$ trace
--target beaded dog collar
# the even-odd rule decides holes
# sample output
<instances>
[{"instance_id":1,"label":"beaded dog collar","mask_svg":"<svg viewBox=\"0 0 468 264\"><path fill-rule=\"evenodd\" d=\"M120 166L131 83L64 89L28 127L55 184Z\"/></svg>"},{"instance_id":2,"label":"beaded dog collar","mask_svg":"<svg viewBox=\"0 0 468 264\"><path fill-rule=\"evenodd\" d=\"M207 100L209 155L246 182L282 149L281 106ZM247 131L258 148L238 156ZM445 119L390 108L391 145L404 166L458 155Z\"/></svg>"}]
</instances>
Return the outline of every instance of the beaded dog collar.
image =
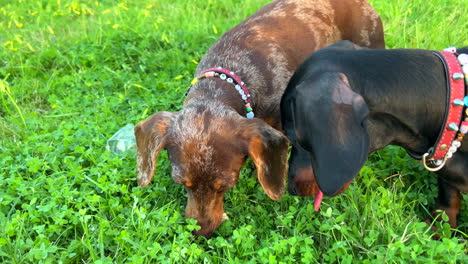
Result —
<instances>
[{"instance_id":1,"label":"beaded dog collar","mask_svg":"<svg viewBox=\"0 0 468 264\"><path fill-rule=\"evenodd\" d=\"M192 86L196 84L201 79L213 77L217 77L228 82L229 83L233 84L238 93L240 94L245 104L246 112L246 118L252 118L255 116L252 107L251 95L249 93L246 87L244 82L233 72L221 67L217 67L215 68L210 68L201 72L199 76L194 78L191 83Z\"/></svg>"},{"instance_id":2,"label":"beaded dog collar","mask_svg":"<svg viewBox=\"0 0 468 264\"><path fill-rule=\"evenodd\" d=\"M434 52L442 61L446 69L448 98L445 122L439 137L436 142L435 147L430 148L422 157L422 161L426 169L430 171L439 171L453 155L461 145L463 138L468 131L468 102L468 91L465 91L464 79L466 84L466 89L468 89L468 54L457 54L455 48L448 48L440 52ZM463 118L463 109L465 106L465 113Z\"/></svg>"}]
</instances>

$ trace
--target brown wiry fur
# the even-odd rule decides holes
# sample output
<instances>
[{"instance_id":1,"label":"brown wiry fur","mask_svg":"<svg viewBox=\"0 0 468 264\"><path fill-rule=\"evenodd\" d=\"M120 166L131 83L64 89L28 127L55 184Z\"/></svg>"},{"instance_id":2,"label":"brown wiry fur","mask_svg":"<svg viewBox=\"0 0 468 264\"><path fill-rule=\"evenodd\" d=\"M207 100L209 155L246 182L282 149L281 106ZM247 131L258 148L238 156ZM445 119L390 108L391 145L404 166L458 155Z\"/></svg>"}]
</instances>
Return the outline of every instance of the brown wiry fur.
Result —
<instances>
[{"instance_id":1,"label":"brown wiry fur","mask_svg":"<svg viewBox=\"0 0 468 264\"><path fill-rule=\"evenodd\" d=\"M289 79L298 65L313 51L343 39L348 39L359 45L374 48L384 48L382 26L379 16L365 0L280 0L272 2L223 35L209 50L200 62L195 75L206 69L219 66L231 70L245 82L252 97L255 119L245 119L245 105L231 84L216 78L203 79L193 86L187 96L182 110L170 115L160 111L148 120L157 120L166 127L162 129L152 121L142 121L137 128L139 184L144 187L150 182L155 169L156 156L163 147L167 150L172 166L172 175L176 183L184 184L188 194L186 216L197 220L202 229L195 234L209 236L219 226L224 218L223 201L224 193L236 184L240 171L247 156L253 160L257 168L258 179L268 196L273 199L278 199L284 194L288 146L286 138L281 132L279 101ZM315 184L312 173L307 176Z\"/></svg>"}]
</instances>

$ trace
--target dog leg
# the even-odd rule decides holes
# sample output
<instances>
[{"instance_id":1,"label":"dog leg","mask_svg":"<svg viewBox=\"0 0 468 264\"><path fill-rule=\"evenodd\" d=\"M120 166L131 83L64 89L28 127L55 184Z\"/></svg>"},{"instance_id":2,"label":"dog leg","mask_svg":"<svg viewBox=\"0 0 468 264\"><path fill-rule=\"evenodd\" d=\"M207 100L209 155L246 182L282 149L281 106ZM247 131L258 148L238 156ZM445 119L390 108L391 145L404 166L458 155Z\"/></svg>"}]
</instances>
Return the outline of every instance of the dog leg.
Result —
<instances>
[{"instance_id":1,"label":"dog leg","mask_svg":"<svg viewBox=\"0 0 468 264\"><path fill-rule=\"evenodd\" d=\"M440 176L438 176L438 185L439 189L436 206L432 213L432 217L426 219L425 222L431 227L434 218L439 214L437 211L442 210L446 213L449 218L449 223L452 228L457 228L457 217L460 210L462 196L459 190L446 183L446 181ZM439 240L440 238L439 234L436 233L431 237L435 240ZM431 228L432 231L437 232L437 227L433 225Z\"/></svg>"},{"instance_id":2,"label":"dog leg","mask_svg":"<svg viewBox=\"0 0 468 264\"><path fill-rule=\"evenodd\" d=\"M438 179L438 183L439 189L437 201L436 210L442 210L446 213L449 218L449 223L452 228L457 228L457 216L460 210L462 196L459 190L446 183L444 179L443 180L439 175ZM433 215L437 214L435 211Z\"/></svg>"},{"instance_id":3,"label":"dog leg","mask_svg":"<svg viewBox=\"0 0 468 264\"><path fill-rule=\"evenodd\" d=\"M436 207L435 209L444 210L449 218L449 223L452 228L457 228L457 216L460 210L462 198L461 192L468 192L468 180L466 176L466 171L468 171L468 152L458 151L447 162L443 169L437 172L438 176L438 185L439 189ZM435 211L433 215L436 215Z\"/></svg>"}]
</instances>

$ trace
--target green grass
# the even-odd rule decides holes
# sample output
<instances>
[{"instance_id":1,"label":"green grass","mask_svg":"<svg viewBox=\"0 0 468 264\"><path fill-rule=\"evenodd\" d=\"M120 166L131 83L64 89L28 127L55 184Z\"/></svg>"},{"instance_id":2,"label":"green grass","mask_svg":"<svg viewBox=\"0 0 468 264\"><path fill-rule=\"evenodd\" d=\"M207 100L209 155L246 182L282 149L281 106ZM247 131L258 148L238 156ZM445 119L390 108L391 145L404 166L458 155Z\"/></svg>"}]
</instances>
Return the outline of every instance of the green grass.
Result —
<instances>
[{"instance_id":1,"label":"green grass","mask_svg":"<svg viewBox=\"0 0 468 264\"><path fill-rule=\"evenodd\" d=\"M467 263L468 198L465 194L458 230L452 230L445 224L439 224L441 241L432 241L432 233L422 221L429 215L437 192L436 177L406 155L402 149L391 147L372 155L351 187L341 196L325 199L320 212L314 212L311 199L286 195L279 201L272 201L263 192L250 166L246 166L237 185L226 195L225 208L231 220L224 222L212 239L192 236L191 231L197 228L194 221L183 217L186 195L182 187L172 182L167 156L163 153L158 160L158 170L152 184L144 189L137 187L135 156L115 157L105 151L106 140L122 126L137 122L160 110L179 110L197 62L217 38L268 1L246 0L98 1L92 0L54 1L0 0L0 263L233 263L240 262L263 263ZM387 48L414 48L441 49L448 46L464 46L468 30L468 0L395 1L373 0L373 4L384 20Z\"/></svg>"}]
</instances>

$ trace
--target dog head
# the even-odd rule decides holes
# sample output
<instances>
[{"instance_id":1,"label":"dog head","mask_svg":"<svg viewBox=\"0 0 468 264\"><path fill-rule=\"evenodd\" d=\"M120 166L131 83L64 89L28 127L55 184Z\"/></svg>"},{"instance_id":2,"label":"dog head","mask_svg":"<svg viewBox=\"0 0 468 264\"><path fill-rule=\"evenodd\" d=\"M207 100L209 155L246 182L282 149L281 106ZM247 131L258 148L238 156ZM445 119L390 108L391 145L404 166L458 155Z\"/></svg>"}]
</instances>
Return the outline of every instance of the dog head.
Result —
<instances>
[{"instance_id":1,"label":"dog head","mask_svg":"<svg viewBox=\"0 0 468 264\"><path fill-rule=\"evenodd\" d=\"M312 73L303 78L290 83L282 102L282 120L287 135L293 144L309 153L309 156L317 183L325 195L332 196L337 194L346 188L359 171L362 166L367 159L370 139L367 130L366 123L368 112L368 108L363 98L351 89L347 77L340 73L324 72Z\"/></svg>"},{"instance_id":2,"label":"dog head","mask_svg":"<svg viewBox=\"0 0 468 264\"><path fill-rule=\"evenodd\" d=\"M199 104L187 107L177 113L160 112L139 123L135 128L135 134L137 141L137 152L138 182L141 187L147 186L151 181L155 170L157 157L161 150L166 149L172 166L172 177L175 182L184 186L188 194L188 200L186 210L186 216L197 220L201 228L196 234L209 237L214 230L221 224L224 215L223 200L225 192L232 188L238 180L240 171L247 156L252 159L257 169L257 175L262 187L270 198L276 200L280 198L284 192L288 145L286 137L258 118L249 119L242 117L236 113L207 104Z\"/></svg>"}]
</instances>

